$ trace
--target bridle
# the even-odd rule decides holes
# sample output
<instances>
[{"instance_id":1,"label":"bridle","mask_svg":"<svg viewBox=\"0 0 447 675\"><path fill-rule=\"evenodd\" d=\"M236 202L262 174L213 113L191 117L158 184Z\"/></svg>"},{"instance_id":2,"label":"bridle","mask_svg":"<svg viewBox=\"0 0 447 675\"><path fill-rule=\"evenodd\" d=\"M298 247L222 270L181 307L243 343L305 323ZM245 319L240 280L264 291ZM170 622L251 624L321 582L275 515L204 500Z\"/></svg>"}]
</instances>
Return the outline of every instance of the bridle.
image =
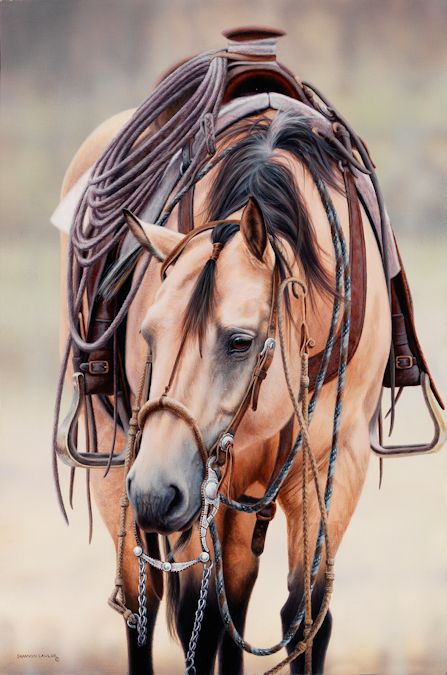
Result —
<instances>
[{"instance_id":1,"label":"bridle","mask_svg":"<svg viewBox=\"0 0 447 675\"><path fill-rule=\"evenodd\" d=\"M175 376L180 366L188 335L184 333L166 385L162 394L155 399L150 399L151 374L153 362L149 348L137 401L133 410L136 430L131 437L135 442L131 451L134 459L138 451L137 446L148 418L157 412L166 412L182 420L190 428L204 466L204 479L201 486L201 510L199 520L200 541L202 550L197 558L182 563L158 560L146 554L136 524L134 528L137 544L134 550L139 562L139 611L136 621L138 633L138 643L141 647L146 643L145 590L145 563L165 572L180 572L198 563L203 563L203 573L201 597L203 603L204 585L208 588L209 579L213 563L210 558L210 553L206 537L210 525L216 516L220 502L218 489L224 475L223 470L228 463L236 432L249 408L256 412L261 385L265 379L273 359L276 344L279 271L275 261L272 276L272 285L270 307L266 334L262 349L257 355L255 364L249 381L241 400L231 420L212 445L207 448L202 432L196 420L185 404L168 396ZM213 221L188 233L166 259L161 269L161 280L165 281L167 269L176 262L191 240L198 235L228 221ZM215 242L210 259L216 263L225 244ZM193 664L195 648L190 648L186 661ZM143 404L142 397L147 398Z\"/></svg>"},{"instance_id":2,"label":"bridle","mask_svg":"<svg viewBox=\"0 0 447 675\"><path fill-rule=\"evenodd\" d=\"M200 563L203 567L198 604L186 659L186 673L195 673L195 653L203 619L212 568L216 562L216 583L221 590L218 594L219 606L225 625L231 629L233 638L242 648L258 653L272 653L278 649L257 650L241 640L228 612L222 572L220 543L214 521L221 502L233 509L238 504L218 493L223 476L222 471L231 455L235 434L249 408L256 410L261 385L272 362L278 333L285 376L288 390L295 414L300 424L303 449L303 531L307 544L305 548L305 611L306 621L303 641L298 644L294 651L306 651L306 663L310 662L312 641L328 610L333 584L333 558L327 523L327 503L320 486L316 461L310 446L308 427L310 406L308 397L309 385L308 365L309 349L314 344L308 334L306 318L306 285L298 279L289 276L280 283L278 265L275 261L272 277L272 291L267 330L262 350L258 353L251 377L237 409L230 422L211 447L207 448L199 425L185 405L168 396L176 372L179 366L186 341L184 336L175 359L168 382L161 396L153 400L149 400L152 363L152 358L149 350L130 424L128 449L126 461L127 471L135 459L144 426L150 415L160 411L168 412L183 420L191 430L204 465L204 479L201 486L201 509L199 519L199 531L201 551L197 558L182 562L158 559L145 553L138 527L135 522L134 532L137 543L134 553L138 559L139 571L138 597L139 605L138 613L134 614L125 607L122 584L117 586L108 603L124 615L129 626L137 629L137 642L141 648L147 641L146 564L166 573L177 573ZM311 566L309 548L308 478L309 468L315 483L326 552L326 584L324 598L317 617L312 621L311 597L316 563ZM281 301L290 284L295 297L301 299L302 307L300 345L301 371L300 391L297 399L293 388L285 345L284 316ZM203 226L185 236L162 265L161 274L163 282L168 267L176 262L190 241L199 234L214 227L218 223L212 222ZM333 339L338 314L335 309L340 303L336 299L329 340ZM211 258L216 263L224 244L214 243ZM121 522L125 526L128 496L123 494ZM124 536L119 538L118 559L122 561L124 553ZM213 561L207 541L207 534L210 529L215 556ZM343 236L340 228L334 236L339 243ZM281 484L286 475L283 465ZM119 566L116 575L121 579ZM256 503L251 508L256 512Z\"/></svg>"},{"instance_id":3,"label":"bridle","mask_svg":"<svg viewBox=\"0 0 447 675\"><path fill-rule=\"evenodd\" d=\"M202 507L199 522L202 550L197 558L186 562L163 561L147 555L135 529L137 545L134 550L139 566L139 611L134 613L126 607L122 570L126 529L126 516L129 502L125 488L121 499L120 524L117 551L117 571L114 591L109 599L110 606L123 615L129 626L138 629L138 644L143 645L147 640L146 577L146 564L165 572L178 572L202 562L203 571L197 608L186 660L186 673L195 673L194 663L196 646L204 615L211 572L214 564L217 600L223 623L232 638L241 649L260 656L271 655L289 644L305 618L304 637L270 673L275 673L302 653L306 655L306 671L310 670L312 642L328 611L334 581L332 548L328 528L328 516L333 489L333 482L338 451L340 423L347 362L350 327L351 285L349 258L343 232L334 206L324 183L315 176L314 180L329 222L336 261L335 280L335 294L329 332L312 395L309 401L309 380L308 371L310 339L307 333L306 319L305 286L301 281L292 277L283 280L278 288L277 264L273 276L271 310L267 339L276 340L275 334L277 329L286 381L294 413L300 425L300 432L262 498L250 503L234 500L218 492L220 478L215 454L204 454L207 458L205 477L201 487ZM309 555L309 510L303 506L303 531L308 543L304 552L304 595L282 639L271 647L261 648L250 645L239 633L232 619L226 597L222 560L222 550L214 518L221 503L240 512L257 514L274 502L294 463L300 448L303 456L303 505L308 504L306 498L309 468L315 487L320 515L320 525L313 556ZM331 447L325 487L323 491L314 454L311 448L308 428L320 393L324 383L334 345L342 303L341 341ZM293 391L285 342L282 297L290 283L296 297L300 286L303 308L300 354L302 372L298 397ZM148 354L130 421L125 466L125 475L135 458L141 433L141 426L147 418L150 402L143 403L144 393L150 380L151 358ZM250 401L256 405L260 385L265 377L273 356L274 342L270 342L258 355L254 372L238 410L229 426L234 431L248 409ZM325 548L325 583L323 599L317 616L313 620L311 601L312 594ZM186 236L166 260L161 271L163 277L168 266L179 257L191 238L215 225L211 223ZM217 439L225 449L222 456L226 457L234 439L223 434ZM209 529L215 556L212 560L205 535ZM194 419L190 415L191 428L195 430L197 443L202 437ZM168 406L171 413L176 414L180 411L179 403L175 401ZM155 404L161 409L159 399Z\"/></svg>"},{"instance_id":4,"label":"bridle","mask_svg":"<svg viewBox=\"0 0 447 675\"><path fill-rule=\"evenodd\" d=\"M200 429L192 414L184 404L168 396L175 375L178 370L185 347L188 334L184 334L166 386L161 396L155 400L147 400L139 410L138 422L141 432L148 417L161 410L167 411L183 420L191 429L204 464L212 457L218 466L224 465L228 453L233 444L235 434L250 406L256 412L261 384L266 377L273 358L276 343L275 338L277 327L277 297L279 277L278 269L275 262L272 278L272 286L268 325L263 346L256 358L256 362L249 382L246 388L239 405L229 423L210 448L207 449ZM166 272L169 267L176 262L191 240L199 234L211 229L217 224L235 221L219 221L208 223L186 235L163 264L161 271L162 282L166 277ZM211 257L216 263L224 244L218 242L213 244L213 251Z\"/></svg>"}]
</instances>

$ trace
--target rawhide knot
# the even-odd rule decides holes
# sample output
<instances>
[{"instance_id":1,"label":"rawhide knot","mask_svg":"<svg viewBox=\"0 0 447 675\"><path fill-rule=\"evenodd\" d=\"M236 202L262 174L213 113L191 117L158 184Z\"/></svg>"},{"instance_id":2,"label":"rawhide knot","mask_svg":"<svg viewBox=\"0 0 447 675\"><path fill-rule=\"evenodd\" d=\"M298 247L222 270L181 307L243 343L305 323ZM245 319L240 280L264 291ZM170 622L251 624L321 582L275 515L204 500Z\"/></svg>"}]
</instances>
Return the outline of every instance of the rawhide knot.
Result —
<instances>
[{"instance_id":1,"label":"rawhide knot","mask_svg":"<svg viewBox=\"0 0 447 675\"><path fill-rule=\"evenodd\" d=\"M210 260L212 260L216 262L223 248L224 244L219 242L217 242L213 244L213 248L212 253L210 257Z\"/></svg>"}]
</instances>

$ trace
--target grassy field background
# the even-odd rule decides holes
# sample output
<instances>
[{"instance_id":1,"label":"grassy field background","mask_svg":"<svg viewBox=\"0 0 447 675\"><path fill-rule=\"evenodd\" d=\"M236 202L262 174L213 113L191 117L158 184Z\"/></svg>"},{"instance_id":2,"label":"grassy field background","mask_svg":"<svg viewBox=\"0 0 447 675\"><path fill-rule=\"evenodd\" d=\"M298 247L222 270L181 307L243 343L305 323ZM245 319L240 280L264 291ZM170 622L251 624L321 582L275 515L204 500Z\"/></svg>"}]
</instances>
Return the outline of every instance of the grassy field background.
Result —
<instances>
[{"instance_id":1,"label":"grassy field background","mask_svg":"<svg viewBox=\"0 0 447 675\"><path fill-rule=\"evenodd\" d=\"M50 439L54 393L58 364L58 238L47 222L57 202L62 175L77 147L90 130L113 112L139 104L160 72L179 57L221 44L220 29L250 23L285 26L290 34L282 40L281 57L295 72L319 85L367 140L376 163L412 287L421 340L442 392L447 393L445 171L446 47L442 39L446 26L446 3L423 0L294 2L285 0L250 2L108 0L24 0L0 4L2 24L1 192L1 405L0 570L0 673L100 673L125 673L124 635L120 619L105 605L114 577L113 546L97 517L93 545L88 545L83 484L79 479L70 529L65 526L57 510L50 468ZM447 616L445 487L447 451L432 457L386 461L383 488L378 492L378 461L372 458L365 490L336 561L333 637L328 654L328 675L440 675L446 673ZM280 635L279 610L287 595L284 523L280 515L272 524L248 620L247 634L251 642L271 645ZM397 437L416 441L426 436L430 427L413 391L400 404ZM162 611L156 634L156 674L167 675L183 672L180 648L168 640ZM268 663L252 657L247 659L247 675L261 673ZM41 659L21 657L45 654Z\"/></svg>"}]
</instances>

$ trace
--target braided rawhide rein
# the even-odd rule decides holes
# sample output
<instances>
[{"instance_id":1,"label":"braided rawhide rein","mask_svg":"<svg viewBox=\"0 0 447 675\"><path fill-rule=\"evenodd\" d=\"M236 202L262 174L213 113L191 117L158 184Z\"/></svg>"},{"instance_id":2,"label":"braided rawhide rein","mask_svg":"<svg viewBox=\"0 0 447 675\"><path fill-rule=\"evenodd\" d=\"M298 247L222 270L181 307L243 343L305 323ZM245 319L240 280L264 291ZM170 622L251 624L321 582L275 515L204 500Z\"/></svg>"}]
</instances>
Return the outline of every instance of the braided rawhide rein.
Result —
<instances>
[{"instance_id":1,"label":"braided rawhide rein","mask_svg":"<svg viewBox=\"0 0 447 675\"><path fill-rule=\"evenodd\" d=\"M301 429L293 448L294 454L287 471L282 472L280 483L273 492L272 484L260 502L264 502L269 495L276 495L287 476L299 448L303 445L303 470L306 476L309 462L316 489L321 518L320 527L311 568L306 544L304 553L305 593L297 612L282 640L270 648L254 648L239 635L230 616L225 591L220 541L214 523L210 527L214 550L216 569L215 581L219 607L225 627L238 646L255 655L269 655L288 645L298 631L304 616L306 620L304 639L298 643L290 655L269 673L277 672L301 653L306 652L307 673L311 662L311 646L328 610L333 584L333 558L328 534L327 517L329 510L338 444L338 434L340 423L350 321L350 285L349 262L343 233L330 197L324 184L314 176L315 181L330 224L336 260L336 291L328 340L311 404L307 405L308 380L307 373L307 343L302 351L302 373L299 399L302 405L302 409L297 405L290 379L290 370L284 345L284 318L280 299L287 285L300 283L292 278L286 279L280 287L278 295L278 328L284 369L290 398ZM309 443L308 425L324 380L334 341L341 301L341 278L344 279L342 337L340 348L340 364L338 373L337 398L334 414L333 435L325 492L323 501L316 462ZM124 484L121 501L120 528L117 552L117 571L114 591L109 600L110 606L123 615L129 625L135 625L135 615L126 607L122 576L126 516L129 503ZM317 617L312 622L311 611L311 597L320 564L323 542L326 548L326 579L324 595ZM135 446L142 392L150 362L148 358L140 383L139 392L132 416L126 463L127 470L135 457ZM303 526L306 542L308 541L308 516L306 507L307 495L307 479L303 485ZM221 501L227 501L221 494ZM229 504L233 508L233 500Z\"/></svg>"},{"instance_id":2,"label":"braided rawhide rein","mask_svg":"<svg viewBox=\"0 0 447 675\"><path fill-rule=\"evenodd\" d=\"M319 612L305 640L301 641L286 659L268 673L276 673L303 652L312 641L327 612L333 585L333 560L331 556L326 535L326 516L329 512L338 447L338 439L342 409L342 396L344 388L350 326L350 300L351 296L349 260L344 237L334 206L324 183L314 176L315 181L330 224L336 258L336 292L329 336L312 399L308 409L308 424L315 408L316 402L324 380L333 345L340 307L340 290L342 276L344 281L343 303L344 311L342 326L342 338L340 346L340 360L337 382L337 397L334 412L332 441L324 497L324 508L311 568L311 591L312 593L321 561L322 546L326 541L326 582L324 595ZM238 632L230 615L225 592L221 546L216 528L213 523L211 530L215 554L216 574L216 590L219 608L223 622L229 634L239 647L250 653L260 656L270 655L287 646L297 633L305 613L305 596L301 602L297 611L282 639L272 647L260 648L250 645ZM299 415L301 430L281 471L266 492L263 498L254 504L247 504L228 499L221 493L221 501L230 507L245 512L255 512L275 499L292 466L297 453L303 443L306 424L293 396L292 401L295 413ZM313 455L305 442L314 480ZM286 378L288 366L285 365ZM254 511L244 508L248 506Z\"/></svg>"}]
</instances>

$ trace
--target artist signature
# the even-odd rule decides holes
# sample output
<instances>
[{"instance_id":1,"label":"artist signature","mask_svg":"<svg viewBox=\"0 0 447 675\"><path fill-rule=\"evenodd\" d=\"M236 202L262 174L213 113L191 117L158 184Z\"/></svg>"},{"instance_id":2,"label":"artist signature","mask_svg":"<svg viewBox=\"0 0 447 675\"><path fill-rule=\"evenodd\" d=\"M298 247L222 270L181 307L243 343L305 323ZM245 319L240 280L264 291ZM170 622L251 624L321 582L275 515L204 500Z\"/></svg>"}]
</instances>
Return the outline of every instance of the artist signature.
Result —
<instances>
[{"instance_id":1,"label":"artist signature","mask_svg":"<svg viewBox=\"0 0 447 675\"><path fill-rule=\"evenodd\" d=\"M17 653L17 659L51 659L56 662L60 662L60 657L55 653L42 652L40 653Z\"/></svg>"}]
</instances>

